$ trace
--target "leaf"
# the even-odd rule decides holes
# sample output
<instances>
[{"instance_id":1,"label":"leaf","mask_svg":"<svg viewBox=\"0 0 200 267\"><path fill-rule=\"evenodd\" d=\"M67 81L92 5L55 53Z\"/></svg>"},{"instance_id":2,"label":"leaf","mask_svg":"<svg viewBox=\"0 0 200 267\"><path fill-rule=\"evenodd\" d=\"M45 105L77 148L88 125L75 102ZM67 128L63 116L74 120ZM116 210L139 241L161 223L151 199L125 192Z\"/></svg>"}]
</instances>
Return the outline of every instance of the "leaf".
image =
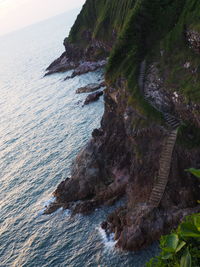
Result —
<instances>
[{"instance_id":1,"label":"leaf","mask_svg":"<svg viewBox=\"0 0 200 267\"><path fill-rule=\"evenodd\" d=\"M161 259L166 260L172 258L173 258L173 254L169 252L162 252Z\"/></svg>"},{"instance_id":2,"label":"leaf","mask_svg":"<svg viewBox=\"0 0 200 267\"><path fill-rule=\"evenodd\" d=\"M189 172L194 175L198 178L200 178L200 170L194 168L190 168L185 170L185 171Z\"/></svg>"},{"instance_id":3,"label":"leaf","mask_svg":"<svg viewBox=\"0 0 200 267\"><path fill-rule=\"evenodd\" d=\"M196 215L195 217L194 215L193 221L194 219L194 224L199 232L200 232L200 216Z\"/></svg>"},{"instance_id":4,"label":"leaf","mask_svg":"<svg viewBox=\"0 0 200 267\"><path fill-rule=\"evenodd\" d=\"M179 228L179 234L183 237L187 237L200 238L200 233L194 224L190 222L184 222L186 223L182 223Z\"/></svg>"},{"instance_id":5,"label":"leaf","mask_svg":"<svg viewBox=\"0 0 200 267\"><path fill-rule=\"evenodd\" d=\"M167 235L165 238L165 241L164 248L168 249L173 252L175 252L179 242L179 239L177 234L169 234L171 235Z\"/></svg>"},{"instance_id":6,"label":"leaf","mask_svg":"<svg viewBox=\"0 0 200 267\"><path fill-rule=\"evenodd\" d=\"M186 244L186 242L182 241L180 241L176 249L176 253L180 251Z\"/></svg>"},{"instance_id":7,"label":"leaf","mask_svg":"<svg viewBox=\"0 0 200 267\"><path fill-rule=\"evenodd\" d=\"M191 255L188 249L187 249L185 253L181 258L180 265L180 267L191 267L192 266L191 261L192 263L191 259Z\"/></svg>"}]
</instances>

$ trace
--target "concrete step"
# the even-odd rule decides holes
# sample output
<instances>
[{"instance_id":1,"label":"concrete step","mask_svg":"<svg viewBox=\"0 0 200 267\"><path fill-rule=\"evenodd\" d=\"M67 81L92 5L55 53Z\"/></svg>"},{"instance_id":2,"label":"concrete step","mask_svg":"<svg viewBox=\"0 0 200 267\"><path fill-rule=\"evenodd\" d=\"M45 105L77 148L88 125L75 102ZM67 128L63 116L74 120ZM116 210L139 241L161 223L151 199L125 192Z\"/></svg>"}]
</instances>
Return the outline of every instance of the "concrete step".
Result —
<instances>
[{"instance_id":1,"label":"concrete step","mask_svg":"<svg viewBox=\"0 0 200 267\"><path fill-rule=\"evenodd\" d=\"M159 178L159 180L158 184L161 183L161 184L165 184L167 179L166 180L166 176L162 176L162 174Z\"/></svg>"},{"instance_id":2,"label":"concrete step","mask_svg":"<svg viewBox=\"0 0 200 267\"><path fill-rule=\"evenodd\" d=\"M159 174L159 178L161 175L162 179L162 180L166 180L169 178L167 178L169 174L170 170L171 169L168 169L164 171L160 171Z\"/></svg>"},{"instance_id":3,"label":"concrete step","mask_svg":"<svg viewBox=\"0 0 200 267\"><path fill-rule=\"evenodd\" d=\"M161 196L163 193L164 188L154 188L153 192L152 190L152 195L154 195Z\"/></svg>"},{"instance_id":4,"label":"concrete step","mask_svg":"<svg viewBox=\"0 0 200 267\"><path fill-rule=\"evenodd\" d=\"M152 198L150 202L151 206L152 205L158 206L160 202L160 198Z\"/></svg>"},{"instance_id":5,"label":"concrete step","mask_svg":"<svg viewBox=\"0 0 200 267\"><path fill-rule=\"evenodd\" d=\"M165 188L167 183L168 182L165 182L157 184L162 188Z\"/></svg>"},{"instance_id":6,"label":"concrete step","mask_svg":"<svg viewBox=\"0 0 200 267\"><path fill-rule=\"evenodd\" d=\"M155 187L160 187L161 188L166 185L167 182L166 179L167 178L160 180L155 184Z\"/></svg>"},{"instance_id":7,"label":"concrete step","mask_svg":"<svg viewBox=\"0 0 200 267\"><path fill-rule=\"evenodd\" d=\"M170 164L166 164L164 165L160 165L160 170L164 170L163 169L165 170L166 168L170 168Z\"/></svg>"},{"instance_id":8,"label":"concrete step","mask_svg":"<svg viewBox=\"0 0 200 267\"><path fill-rule=\"evenodd\" d=\"M160 183L164 183L169 179L167 179L166 175L161 174L159 177L159 181L156 183L162 182Z\"/></svg>"},{"instance_id":9,"label":"concrete step","mask_svg":"<svg viewBox=\"0 0 200 267\"><path fill-rule=\"evenodd\" d=\"M159 192L161 192L165 187L166 186L161 186L157 184L154 188L154 191Z\"/></svg>"},{"instance_id":10,"label":"concrete step","mask_svg":"<svg viewBox=\"0 0 200 267\"><path fill-rule=\"evenodd\" d=\"M169 145L174 143L176 139L176 137L174 135L172 138L168 139L166 145Z\"/></svg>"},{"instance_id":11,"label":"concrete step","mask_svg":"<svg viewBox=\"0 0 200 267\"><path fill-rule=\"evenodd\" d=\"M172 147L173 147L176 139L172 139L174 140L168 140L166 144L167 148Z\"/></svg>"},{"instance_id":12,"label":"concrete step","mask_svg":"<svg viewBox=\"0 0 200 267\"><path fill-rule=\"evenodd\" d=\"M173 121L169 122L168 120L168 124L173 125L171 126L176 126L180 125L180 122L176 121Z\"/></svg>"},{"instance_id":13,"label":"concrete step","mask_svg":"<svg viewBox=\"0 0 200 267\"><path fill-rule=\"evenodd\" d=\"M154 190L159 192L163 190L164 188L165 187L157 184L156 185L153 190L154 192Z\"/></svg>"},{"instance_id":14,"label":"concrete step","mask_svg":"<svg viewBox=\"0 0 200 267\"><path fill-rule=\"evenodd\" d=\"M177 124L177 127L180 123L176 121L171 120L170 122L170 120L166 120L167 124L171 126L176 126Z\"/></svg>"},{"instance_id":15,"label":"concrete step","mask_svg":"<svg viewBox=\"0 0 200 267\"><path fill-rule=\"evenodd\" d=\"M175 118L165 117L165 120L170 123L180 123L178 122L180 121Z\"/></svg>"},{"instance_id":16,"label":"concrete step","mask_svg":"<svg viewBox=\"0 0 200 267\"><path fill-rule=\"evenodd\" d=\"M163 167L161 166L160 165L159 176L162 175L160 174L167 175L168 174L170 167L170 165L168 165Z\"/></svg>"},{"instance_id":17,"label":"concrete step","mask_svg":"<svg viewBox=\"0 0 200 267\"><path fill-rule=\"evenodd\" d=\"M166 141L168 142L166 144L167 146L174 145L174 143L176 139L175 137Z\"/></svg>"},{"instance_id":18,"label":"concrete step","mask_svg":"<svg viewBox=\"0 0 200 267\"><path fill-rule=\"evenodd\" d=\"M160 196L154 195L151 197L151 201L160 201Z\"/></svg>"},{"instance_id":19,"label":"concrete step","mask_svg":"<svg viewBox=\"0 0 200 267\"><path fill-rule=\"evenodd\" d=\"M152 193L152 195L156 195L160 197L163 193L165 188L157 188L156 190L156 187Z\"/></svg>"},{"instance_id":20,"label":"concrete step","mask_svg":"<svg viewBox=\"0 0 200 267\"><path fill-rule=\"evenodd\" d=\"M151 199L158 199L162 197L163 193L163 191L161 194L155 193L152 194Z\"/></svg>"},{"instance_id":21,"label":"concrete step","mask_svg":"<svg viewBox=\"0 0 200 267\"><path fill-rule=\"evenodd\" d=\"M164 182L160 182L157 184L161 187L166 187L167 181L162 181Z\"/></svg>"},{"instance_id":22,"label":"concrete step","mask_svg":"<svg viewBox=\"0 0 200 267\"><path fill-rule=\"evenodd\" d=\"M163 195L152 195L151 200L153 200L156 201L154 200L160 201L160 200L162 196Z\"/></svg>"}]
</instances>

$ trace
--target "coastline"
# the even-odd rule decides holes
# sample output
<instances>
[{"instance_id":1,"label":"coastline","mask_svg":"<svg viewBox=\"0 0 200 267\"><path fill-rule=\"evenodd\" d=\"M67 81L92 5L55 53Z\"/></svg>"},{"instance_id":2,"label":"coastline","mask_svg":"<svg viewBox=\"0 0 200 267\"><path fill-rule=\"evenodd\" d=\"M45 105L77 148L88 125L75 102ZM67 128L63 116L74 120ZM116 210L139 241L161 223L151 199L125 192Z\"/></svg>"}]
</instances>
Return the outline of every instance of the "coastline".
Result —
<instances>
[{"instance_id":1,"label":"coastline","mask_svg":"<svg viewBox=\"0 0 200 267\"><path fill-rule=\"evenodd\" d=\"M148 64L147 70L139 70L137 76L143 76L143 94L146 98L142 101L138 90L141 104L137 98L133 100L133 94L127 89L128 79L121 74L113 82L110 77L113 70L107 71L105 79L106 88L104 92L105 110L101 123L101 127L92 131L92 137L85 148L78 155L73 165L71 176L60 183L54 193L56 200L44 213L48 214L60 207L71 209L73 213L89 214L97 207L104 205L111 205L123 196L127 199L126 203L108 216L107 221L103 222L102 226L108 234L114 233L117 247L127 250L138 250L146 247L154 241L159 239L161 235L168 233L178 225L185 216L200 211L200 207L197 202L200 191L195 180L183 170L193 166L198 165L199 149L195 147L189 149L180 142L178 137L170 157L169 179L164 188L164 192L157 206L152 206L149 201L161 167L160 159L163 148L167 150L165 144L171 129L167 122L158 111L161 107L166 111L171 113L182 122L191 120L195 126L199 127L198 117L187 113L188 108L192 107L194 115L199 109L199 105L190 104L190 106L185 106L182 95L169 91L164 85L164 79L160 74L157 61L153 58ZM64 40L65 52L47 68L49 74L74 68L77 75L93 70L91 66L98 65L107 58L107 54L111 52L116 39L111 36L112 42L92 39L90 31L86 31L82 37L87 45L85 49L67 39ZM150 104L152 113L147 114L145 110ZM99 55L99 50L103 50L100 58L95 55ZM106 69L110 69L110 60ZM89 7L85 5L82 12Z\"/></svg>"}]
</instances>

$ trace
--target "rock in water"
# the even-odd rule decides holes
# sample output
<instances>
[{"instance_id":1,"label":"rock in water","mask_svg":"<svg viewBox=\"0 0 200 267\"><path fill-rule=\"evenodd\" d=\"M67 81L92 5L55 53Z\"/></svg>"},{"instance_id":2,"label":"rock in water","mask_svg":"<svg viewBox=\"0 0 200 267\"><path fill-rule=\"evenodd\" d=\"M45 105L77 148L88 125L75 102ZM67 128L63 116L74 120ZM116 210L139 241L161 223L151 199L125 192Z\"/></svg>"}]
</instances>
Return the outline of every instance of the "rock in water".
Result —
<instances>
[{"instance_id":1,"label":"rock in water","mask_svg":"<svg viewBox=\"0 0 200 267\"><path fill-rule=\"evenodd\" d=\"M79 66L79 62L73 61L68 58L66 54L66 52L64 52L60 57L50 64L50 66L46 69L47 73L44 76L50 75L59 72L64 72L69 70L74 69Z\"/></svg>"},{"instance_id":2,"label":"rock in water","mask_svg":"<svg viewBox=\"0 0 200 267\"><path fill-rule=\"evenodd\" d=\"M102 94L103 96L103 91L98 92L100 91L93 93L88 95L84 103L84 105L87 105L98 100L99 99Z\"/></svg>"},{"instance_id":3,"label":"rock in water","mask_svg":"<svg viewBox=\"0 0 200 267\"><path fill-rule=\"evenodd\" d=\"M67 79L74 78L76 76L81 75L86 73L95 71L100 68L102 68L106 65L107 61L108 60L103 60L95 62L91 61L86 61L82 63L77 67L75 69L71 75L66 77L64 80L69 80Z\"/></svg>"},{"instance_id":4,"label":"rock in water","mask_svg":"<svg viewBox=\"0 0 200 267\"><path fill-rule=\"evenodd\" d=\"M81 87L76 90L76 94L85 93L93 92L96 91L102 87L105 86L105 82L101 82L103 83L98 84L100 83L92 83L87 85L83 87Z\"/></svg>"}]
</instances>

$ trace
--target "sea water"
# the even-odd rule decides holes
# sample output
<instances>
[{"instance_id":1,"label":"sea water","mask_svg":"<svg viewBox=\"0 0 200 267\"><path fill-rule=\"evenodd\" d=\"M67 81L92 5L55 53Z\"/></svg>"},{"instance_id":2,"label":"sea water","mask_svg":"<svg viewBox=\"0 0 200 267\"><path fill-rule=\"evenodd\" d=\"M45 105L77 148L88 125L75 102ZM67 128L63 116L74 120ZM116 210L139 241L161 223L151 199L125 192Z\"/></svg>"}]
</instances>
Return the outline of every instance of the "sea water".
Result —
<instances>
[{"instance_id":1,"label":"sea water","mask_svg":"<svg viewBox=\"0 0 200 267\"><path fill-rule=\"evenodd\" d=\"M88 141L93 129L99 127L104 108L102 97L98 102L82 107L87 94L75 94L76 89L87 84L96 82L102 78L102 72L89 73L63 82L65 76L70 73L61 73L50 76L44 77L45 69L52 61L64 51L62 43L75 19L78 9L67 13L5 36L0 37L0 267L13 266L22 267L55 267L59 266L72 267L87 267L92 266L109 267L132 266L137 267L144 266L146 261L157 253L156 246L152 246L144 251L133 253L122 252L114 248L115 240L107 240L105 233L100 228L100 223L105 220L106 216L113 208L99 208L89 216L76 215L72 217L69 211L61 209L50 215L43 215L44 207L53 200L52 193L58 184L70 174L70 168L72 161Z\"/></svg>"}]
</instances>

